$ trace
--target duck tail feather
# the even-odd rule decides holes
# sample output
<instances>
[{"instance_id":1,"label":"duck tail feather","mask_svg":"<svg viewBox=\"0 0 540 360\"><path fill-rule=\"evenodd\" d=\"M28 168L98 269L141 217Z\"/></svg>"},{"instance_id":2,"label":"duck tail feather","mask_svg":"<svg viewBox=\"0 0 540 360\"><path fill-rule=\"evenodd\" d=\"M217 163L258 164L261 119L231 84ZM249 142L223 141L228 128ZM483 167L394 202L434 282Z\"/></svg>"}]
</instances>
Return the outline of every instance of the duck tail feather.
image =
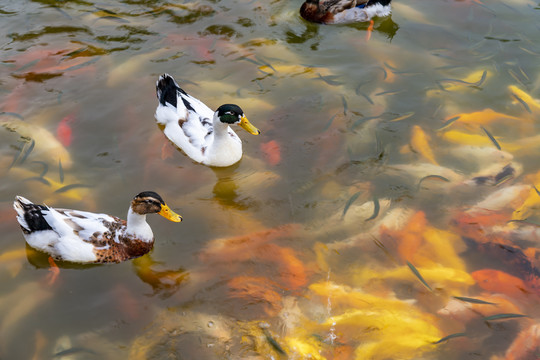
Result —
<instances>
[{"instance_id":1,"label":"duck tail feather","mask_svg":"<svg viewBox=\"0 0 540 360\"><path fill-rule=\"evenodd\" d=\"M379 4L383 6L386 6L390 4L391 2L391 0L370 0L366 3L365 8Z\"/></svg>"},{"instance_id":2,"label":"duck tail feather","mask_svg":"<svg viewBox=\"0 0 540 360\"><path fill-rule=\"evenodd\" d=\"M52 228L47 222L43 215L43 211L49 211L49 208L47 206L34 204L27 199L21 196L16 196L13 206L17 214L17 219L24 233L30 233L36 231L48 230L52 230Z\"/></svg>"},{"instance_id":3,"label":"duck tail feather","mask_svg":"<svg viewBox=\"0 0 540 360\"><path fill-rule=\"evenodd\" d=\"M177 101L178 91L184 92L178 85L175 81L173 77L167 74L162 74L159 78L156 84L156 93L160 103L165 106L167 102L175 108L177 107Z\"/></svg>"}]
</instances>

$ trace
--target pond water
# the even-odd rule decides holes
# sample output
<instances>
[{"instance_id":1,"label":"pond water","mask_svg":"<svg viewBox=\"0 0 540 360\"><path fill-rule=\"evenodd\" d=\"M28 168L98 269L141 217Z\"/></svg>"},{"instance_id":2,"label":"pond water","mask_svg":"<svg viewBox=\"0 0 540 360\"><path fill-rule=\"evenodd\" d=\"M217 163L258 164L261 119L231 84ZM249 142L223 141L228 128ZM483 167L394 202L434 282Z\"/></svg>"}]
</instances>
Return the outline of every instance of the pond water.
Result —
<instances>
[{"instance_id":1,"label":"pond water","mask_svg":"<svg viewBox=\"0 0 540 360\"><path fill-rule=\"evenodd\" d=\"M297 14L302 1L213 1L181 2L147 1L5 1L0 2L2 29L0 96L0 225L2 249L0 255L0 359L536 359L540 357L540 209L540 167L537 160L540 143L540 4L532 0L394 1L392 15L370 23L330 26L308 23ZM11 204L17 194L51 206L101 212L125 218L131 198L142 190L155 190L185 221L176 224L155 216L147 217L157 239L153 252L138 259L114 265L94 266L59 263L60 273L52 284L47 256L26 247ZM170 73L186 91L215 109L222 103L237 103L262 134L255 137L237 128L245 153L238 165L216 170L193 162L169 142L152 117L156 107L155 82L162 73Z\"/></svg>"}]
</instances>

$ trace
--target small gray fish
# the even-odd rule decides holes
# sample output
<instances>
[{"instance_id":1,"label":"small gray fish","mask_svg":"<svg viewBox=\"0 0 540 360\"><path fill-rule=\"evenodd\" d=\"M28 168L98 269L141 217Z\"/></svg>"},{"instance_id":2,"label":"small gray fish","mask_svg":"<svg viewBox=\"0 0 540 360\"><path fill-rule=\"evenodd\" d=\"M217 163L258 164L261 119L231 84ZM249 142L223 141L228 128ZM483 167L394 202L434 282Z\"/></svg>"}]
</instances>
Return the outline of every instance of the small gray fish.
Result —
<instances>
[{"instance_id":1,"label":"small gray fish","mask_svg":"<svg viewBox=\"0 0 540 360\"><path fill-rule=\"evenodd\" d=\"M491 134L488 130L483 127L480 128L486 133L486 134L490 139L494 145L495 145L498 150L501 150L501 146L500 145L497 141Z\"/></svg>"},{"instance_id":2,"label":"small gray fish","mask_svg":"<svg viewBox=\"0 0 540 360\"><path fill-rule=\"evenodd\" d=\"M277 72L277 70L267 61L258 56L255 56L255 57L261 64L266 66L273 70L275 72Z\"/></svg>"},{"instance_id":3,"label":"small gray fish","mask_svg":"<svg viewBox=\"0 0 540 360\"><path fill-rule=\"evenodd\" d=\"M54 192L56 193L61 193L77 188L91 188L92 186L84 184L72 184L61 187Z\"/></svg>"},{"instance_id":4,"label":"small gray fish","mask_svg":"<svg viewBox=\"0 0 540 360\"><path fill-rule=\"evenodd\" d=\"M21 120L24 120L24 117L21 115L17 113L13 112L0 112L0 115L4 115L11 116L15 117Z\"/></svg>"},{"instance_id":5,"label":"small gray fish","mask_svg":"<svg viewBox=\"0 0 540 360\"><path fill-rule=\"evenodd\" d=\"M325 126L322 131L323 132L327 131L333 122L335 118L337 115L337 114L333 116L332 116Z\"/></svg>"},{"instance_id":6,"label":"small gray fish","mask_svg":"<svg viewBox=\"0 0 540 360\"><path fill-rule=\"evenodd\" d=\"M37 181L42 183L48 186L50 186L51 185L49 181L42 177L31 177L23 180L24 181Z\"/></svg>"},{"instance_id":7,"label":"small gray fish","mask_svg":"<svg viewBox=\"0 0 540 360\"><path fill-rule=\"evenodd\" d=\"M484 70L479 81L475 82L470 82L458 79L450 79L452 78L441 79L437 80L437 83L446 82L450 83L454 83L466 85L473 87L480 87L486 79L487 77L487 72L488 71Z\"/></svg>"},{"instance_id":8,"label":"small gray fish","mask_svg":"<svg viewBox=\"0 0 540 360\"><path fill-rule=\"evenodd\" d=\"M409 118L415 114L414 112L409 112L397 117L391 120L388 121L392 122L396 122L404 120Z\"/></svg>"},{"instance_id":9,"label":"small gray fish","mask_svg":"<svg viewBox=\"0 0 540 360\"><path fill-rule=\"evenodd\" d=\"M319 73L318 72L318 77L312 79L318 79L323 81L328 84L333 86L337 86L343 84L342 82L334 80L335 79L339 78L339 76L324 76L324 77Z\"/></svg>"},{"instance_id":10,"label":"small gray fish","mask_svg":"<svg viewBox=\"0 0 540 360\"><path fill-rule=\"evenodd\" d=\"M505 319L518 318L529 317L528 315L511 313L501 313L503 314L498 314L482 318L484 319L482 320L488 321Z\"/></svg>"},{"instance_id":11,"label":"small gray fish","mask_svg":"<svg viewBox=\"0 0 540 360\"><path fill-rule=\"evenodd\" d=\"M467 334L465 333L455 333L446 336L435 342L432 343L435 344L439 344L446 341L454 338L467 336Z\"/></svg>"},{"instance_id":12,"label":"small gray fish","mask_svg":"<svg viewBox=\"0 0 540 360\"><path fill-rule=\"evenodd\" d=\"M378 216L380 209L380 204L378 198L374 198L373 200L374 206L374 210L372 215L364 221L369 221L374 219Z\"/></svg>"},{"instance_id":13,"label":"small gray fish","mask_svg":"<svg viewBox=\"0 0 540 360\"><path fill-rule=\"evenodd\" d=\"M511 219L513 220L508 220L507 223L519 223L523 224L536 226L540 226L540 223L535 222L525 219Z\"/></svg>"},{"instance_id":14,"label":"small gray fish","mask_svg":"<svg viewBox=\"0 0 540 360\"><path fill-rule=\"evenodd\" d=\"M60 183L63 183L64 181L64 173L61 161L61 159L58 160L59 177Z\"/></svg>"},{"instance_id":15,"label":"small gray fish","mask_svg":"<svg viewBox=\"0 0 540 360\"><path fill-rule=\"evenodd\" d=\"M357 94L365 98L369 103L373 105L374 103L372 99L367 95L361 92L360 92Z\"/></svg>"},{"instance_id":16,"label":"small gray fish","mask_svg":"<svg viewBox=\"0 0 540 360\"><path fill-rule=\"evenodd\" d=\"M33 150L35 146L35 140L33 139L31 139L30 143L26 143L24 147L23 146L23 152L22 150L23 155L21 158L19 162L19 164L23 164ZM26 149L25 151L24 149L25 147Z\"/></svg>"},{"instance_id":17,"label":"small gray fish","mask_svg":"<svg viewBox=\"0 0 540 360\"><path fill-rule=\"evenodd\" d=\"M532 113L532 112L528 104L522 99L517 95L516 94L512 94L512 95L517 101L521 103L521 104L528 113Z\"/></svg>"},{"instance_id":18,"label":"small gray fish","mask_svg":"<svg viewBox=\"0 0 540 360\"><path fill-rule=\"evenodd\" d=\"M36 163L42 165L43 169L39 177L43 178L47 173L48 171L48 164L43 161L32 161L32 163Z\"/></svg>"},{"instance_id":19,"label":"small gray fish","mask_svg":"<svg viewBox=\"0 0 540 360\"><path fill-rule=\"evenodd\" d=\"M527 87L527 86L523 80L522 80L520 76L511 69L508 70L508 71L511 76L518 82L522 85L522 86Z\"/></svg>"},{"instance_id":20,"label":"small gray fish","mask_svg":"<svg viewBox=\"0 0 540 360\"><path fill-rule=\"evenodd\" d=\"M431 291L433 291L432 289L422 276L418 270L408 261L407 260L407 264L413 273L426 287L428 289Z\"/></svg>"},{"instance_id":21,"label":"small gray fish","mask_svg":"<svg viewBox=\"0 0 540 360\"><path fill-rule=\"evenodd\" d=\"M342 219L343 219L349 208L352 204L359 196L362 192L360 191L358 191L350 197L345 206L342 215Z\"/></svg>"},{"instance_id":22,"label":"small gray fish","mask_svg":"<svg viewBox=\"0 0 540 360\"><path fill-rule=\"evenodd\" d=\"M497 305L496 303L488 302L483 300L472 298L466 297L452 296L456 299L465 302L477 304L496 305Z\"/></svg>"},{"instance_id":23,"label":"small gray fish","mask_svg":"<svg viewBox=\"0 0 540 360\"><path fill-rule=\"evenodd\" d=\"M287 353L285 351L276 340L275 340L267 329L263 329L263 331L267 340L277 352L283 355L286 355Z\"/></svg>"},{"instance_id":24,"label":"small gray fish","mask_svg":"<svg viewBox=\"0 0 540 360\"><path fill-rule=\"evenodd\" d=\"M344 110L343 108L343 114L347 116L348 106L347 102L344 96L342 94L341 97L343 106Z\"/></svg>"},{"instance_id":25,"label":"small gray fish","mask_svg":"<svg viewBox=\"0 0 540 360\"><path fill-rule=\"evenodd\" d=\"M367 121L378 118L380 118L382 114L377 116L363 117L357 120L352 124L351 129L352 130L353 130L360 125L366 122Z\"/></svg>"},{"instance_id":26,"label":"small gray fish","mask_svg":"<svg viewBox=\"0 0 540 360\"><path fill-rule=\"evenodd\" d=\"M375 96L388 95L395 95L404 91L405 90L388 90L390 91L386 91L380 92L375 94Z\"/></svg>"},{"instance_id":27,"label":"small gray fish","mask_svg":"<svg viewBox=\"0 0 540 360\"><path fill-rule=\"evenodd\" d=\"M73 347L56 353L52 356L55 358L61 358L65 356L71 355L79 353L85 353L98 356L98 354L92 350L80 347Z\"/></svg>"},{"instance_id":28,"label":"small gray fish","mask_svg":"<svg viewBox=\"0 0 540 360\"><path fill-rule=\"evenodd\" d=\"M450 182L450 180L442 176L438 175L427 175L420 179L418 183L417 188L419 190L423 181L431 179L435 179L440 180L447 182Z\"/></svg>"},{"instance_id":29,"label":"small gray fish","mask_svg":"<svg viewBox=\"0 0 540 360\"><path fill-rule=\"evenodd\" d=\"M396 259L389 251L383 243L379 240L372 236L373 240L377 247L378 247L389 257L391 261L397 264L398 263Z\"/></svg>"},{"instance_id":30,"label":"small gray fish","mask_svg":"<svg viewBox=\"0 0 540 360\"><path fill-rule=\"evenodd\" d=\"M540 56L540 53L538 53L533 51L520 46L518 46L518 48L527 53L531 55L533 55Z\"/></svg>"},{"instance_id":31,"label":"small gray fish","mask_svg":"<svg viewBox=\"0 0 540 360\"><path fill-rule=\"evenodd\" d=\"M447 128L456 121L460 118L460 116L456 116L444 122L440 128L436 129L436 131L441 131Z\"/></svg>"},{"instance_id":32,"label":"small gray fish","mask_svg":"<svg viewBox=\"0 0 540 360\"><path fill-rule=\"evenodd\" d=\"M10 165L9 165L8 169L12 169L11 168L18 163L18 164L22 164L26 159L30 153L34 148L36 142L32 139L29 140L31 141L24 141L24 143L19 152L14 158Z\"/></svg>"},{"instance_id":33,"label":"small gray fish","mask_svg":"<svg viewBox=\"0 0 540 360\"><path fill-rule=\"evenodd\" d=\"M260 62L253 59L249 58L245 56L243 56L235 59L236 61L241 60L247 61L252 63L258 66L263 66L264 64Z\"/></svg>"}]
</instances>

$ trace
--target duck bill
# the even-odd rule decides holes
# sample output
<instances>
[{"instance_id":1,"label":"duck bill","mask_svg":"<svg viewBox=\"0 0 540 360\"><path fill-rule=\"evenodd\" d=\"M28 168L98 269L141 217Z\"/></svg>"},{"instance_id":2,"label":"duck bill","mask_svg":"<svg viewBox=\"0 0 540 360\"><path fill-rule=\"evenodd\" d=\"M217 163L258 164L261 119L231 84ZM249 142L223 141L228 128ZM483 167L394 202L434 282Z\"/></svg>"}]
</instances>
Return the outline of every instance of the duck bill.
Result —
<instances>
[{"instance_id":1,"label":"duck bill","mask_svg":"<svg viewBox=\"0 0 540 360\"><path fill-rule=\"evenodd\" d=\"M251 124L245 115L241 117L241 120L239 126L251 134L255 135L259 135L261 133L260 132L256 127Z\"/></svg>"},{"instance_id":2,"label":"duck bill","mask_svg":"<svg viewBox=\"0 0 540 360\"><path fill-rule=\"evenodd\" d=\"M174 212L165 204L164 203L161 207L161 209L158 213L158 214L171 221L176 222L181 222L182 220L182 216L179 215Z\"/></svg>"}]
</instances>

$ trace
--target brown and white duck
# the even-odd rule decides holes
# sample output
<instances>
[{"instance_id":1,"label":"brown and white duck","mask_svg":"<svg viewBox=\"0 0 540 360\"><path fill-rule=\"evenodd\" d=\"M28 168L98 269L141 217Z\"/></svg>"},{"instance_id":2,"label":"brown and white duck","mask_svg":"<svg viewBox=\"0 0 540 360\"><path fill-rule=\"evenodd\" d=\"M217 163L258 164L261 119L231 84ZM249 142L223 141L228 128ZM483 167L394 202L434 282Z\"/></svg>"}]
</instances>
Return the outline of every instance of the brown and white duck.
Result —
<instances>
[{"instance_id":1,"label":"brown and white duck","mask_svg":"<svg viewBox=\"0 0 540 360\"><path fill-rule=\"evenodd\" d=\"M152 249L154 244L154 238L152 230L146 220L146 215L156 213L174 222L182 222L182 217L171 210L157 193L150 191L144 191L135 196L131 202L126 221L113 216L69 209L61 209L35 204L23 197L17 195L14 205L17 215L17 219L21 227L26 241L31 247L44 252L57 260L81 263L117 263L144 255Z\"/></svg>"},{"instance_id":2,"label":"brown and white duck","mask_svg":"<svg viewBox=\"0 0 540 360\"><path fill-rule=\"evenodd\" d=\"M348 23L370 21L373 17L377 16L381 17L390 15L391 11L391 0L306 0L302 5L300 9L300 15L305 19L312 22L328 24L333 24Z\"/></svg>"}]
</instances>

